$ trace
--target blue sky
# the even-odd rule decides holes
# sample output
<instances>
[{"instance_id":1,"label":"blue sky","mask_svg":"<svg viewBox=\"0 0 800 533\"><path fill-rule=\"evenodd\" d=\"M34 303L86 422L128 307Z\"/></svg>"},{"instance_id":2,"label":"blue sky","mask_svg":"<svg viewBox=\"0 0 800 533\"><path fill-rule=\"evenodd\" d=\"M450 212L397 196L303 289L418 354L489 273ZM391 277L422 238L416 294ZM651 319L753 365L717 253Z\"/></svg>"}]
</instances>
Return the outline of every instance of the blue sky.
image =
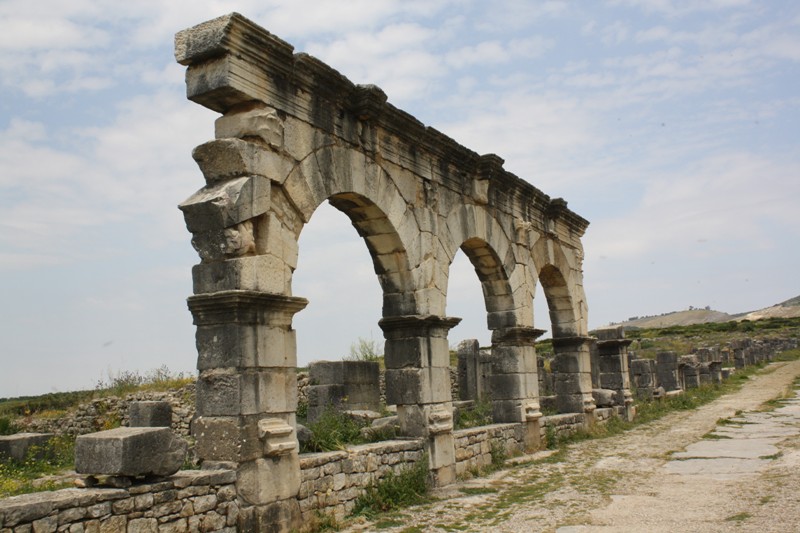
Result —
<instances>
[{"instance_id":1,"label":"blue sky","mask_svg":"<svg viewBox=\"0 0 800 533\"><path fill-rule=\"evenodd\" d=\"M293 45L325 61L356 83L379 84L392 103L479 153L498 153L510 170L590 220L584 265L590 327L639 316L708 305L729 313L763 308L798 294L800 222L800 4L791 1L707 0L618 0L603 2L426 0L135 2L100 0L4 0L0 5L0 333L2 337L0 397L88 388L122 370L144 371L166 364L175 371L194 371L194 329L184 301L191 292L191 268L198 260L176 205L204 184L190 154L193 147L212 138L216 114L186 100L182 68L173 61L172 40L176 31L236 10ZM312 301L295 319L300 363L342 357L358 337L380 339L380 292L366 249L343 214L321 207L303 233L293 292ZM450 276L448 314L465 318L451 333L451 345L471 336L486 344L489 339L477 276L460 253ZM550 329L541 292L536 297L536 327Z\"/></svg>"}]
</instances>

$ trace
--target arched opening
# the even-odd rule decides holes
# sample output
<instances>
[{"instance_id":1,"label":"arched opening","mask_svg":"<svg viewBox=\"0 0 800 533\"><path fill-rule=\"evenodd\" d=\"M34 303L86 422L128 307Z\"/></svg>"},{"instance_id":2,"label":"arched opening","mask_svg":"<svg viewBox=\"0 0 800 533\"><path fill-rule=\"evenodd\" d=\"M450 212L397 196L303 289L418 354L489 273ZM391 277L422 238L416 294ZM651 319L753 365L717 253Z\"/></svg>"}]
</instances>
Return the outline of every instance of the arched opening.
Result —
<instances>
[{"instance_id":1,"label":"arched opening","mask_svg":"<svg viewBox=\"0 0 800 533\"><path fill-rule=\"evenodd\" d=\"M499 347L496 337L498 331L503 331L516 325L514 300L508 275L501 260L489 244L481 239L472 237L463 242L460 248L451 264L448 286L448 304L449 314L454 313L467 318L462 323L461 335L455 334L450 338L458 339L454 356L451 360L457 370L453 397L459 400L455 402L456 412L456 428L466 428L506 420L505 404L510 395L515 400L523 400L527 394L526 389L510 383L507 362L507 350ZM477 276L481 292L476 291L475 276Z\"/></svg>"},{"instance_id":2,"label":"arched opening","mask_svg":"<svg viewBox=\"0 0 800 533\"><path fill-rule=\"evenodd\" d=\"M590 346L588 337L580 335L580 328L579 310L566 278L559 268L552 264L546 264L539 271L537 293L543 294L550 320L552 335L549 343L542 343L540 351L540 373L539 381L542 407L545 412L572 413L586 413L593 410Z\"/></svg>"},{"instance_id":3,"label":"arched opening","mask_svg":"<svg viewBox=\"0 0 800 533\"><path fill-rule=\"evenodd\" d=\"M351 221L331 205L323 202L303 229L299 241L298 267L293 276L293 292L307 298L309 305L293 319L293 327L298 332L297 339L298 367L305 367L314 360L341 360L350 355L350 348L361 339L375 344L382 354L383 344L381 332L377 325L382 303L382 292L380 284L373 274L374 269L369 251L353 229Z\"/></svg>"},{"instance_id":4,"label":"arched opening","mask_svg":"<svg viewBox=\"0 0 800 533\"><path fill-rule=\"evenodd\" d=\"M546 301L552 328L552 334L553 338L562 337L569 337L577 334L576 325L575 308L565 278L559 270L552 265L545 265L539 273L539 279Z\"/></svg>"},{"instance_id":5,"label":"arched opening","mask_svg":"<svg viewBox=\"0 0 800 533\"><path fill-rule=\"evenodd\" d=\"M309 364L308 373L300 373L299 423L308 424L314 435L310 446L300 445L304 451L327 451L327 447L341 445L337 437L331 443L321 432L330 429L332 422L345 432L351 427L353 443L390 437L399 432L399 426L385 427L380 431L366 431L377 417L388 415L382 380L384 344L379 327L379 319L404 313L403 302L414 301L407 296L411 279L404 245L386 214L371 200L357 193L336 193L317 208L302 229L299 239L298 270L294 273L293 290L309 299L307 310L297 315L294 324L297 335L298 359L301 364Z\"/></svg>"}]
</instances>

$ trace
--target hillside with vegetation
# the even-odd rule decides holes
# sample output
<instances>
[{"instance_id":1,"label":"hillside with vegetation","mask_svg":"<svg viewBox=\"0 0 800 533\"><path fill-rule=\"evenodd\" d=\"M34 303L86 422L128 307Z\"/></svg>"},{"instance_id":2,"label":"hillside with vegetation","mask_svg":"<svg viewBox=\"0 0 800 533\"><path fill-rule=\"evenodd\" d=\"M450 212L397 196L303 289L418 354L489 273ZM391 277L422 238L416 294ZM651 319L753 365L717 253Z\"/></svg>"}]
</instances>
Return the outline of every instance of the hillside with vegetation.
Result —
<instances>
[{"instance_id":1,"label":"hillside with vegetation","mask_svg":"<svg viewBox=\"0 0 800 533\"><path fill-rule=\"evenodd\" d=\"M730 314L712 309L708 306L701 308L690 307L686 310L664 313L660 315L646 316L634 316L625 321L613 324L613 326L623 326L627 329L640 328L666 328L674 326L686 326L695 324L714 323L722 323L732 321L753 321L774 318L791 318L800 317L800 295L780 303L758 310L736 314Z\"/></svg>"}]
</instances>

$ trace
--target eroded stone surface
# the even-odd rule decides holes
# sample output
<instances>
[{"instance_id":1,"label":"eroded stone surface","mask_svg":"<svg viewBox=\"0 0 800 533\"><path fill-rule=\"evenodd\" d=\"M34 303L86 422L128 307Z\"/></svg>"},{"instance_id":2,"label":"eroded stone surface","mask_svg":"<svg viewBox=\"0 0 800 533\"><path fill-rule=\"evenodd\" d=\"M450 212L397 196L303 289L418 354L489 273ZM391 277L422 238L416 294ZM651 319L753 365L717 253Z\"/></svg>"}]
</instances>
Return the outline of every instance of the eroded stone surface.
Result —
<instances>
[{"instance_id":1,"label":"eroded stone surface","mask_svg":"<svg viewBox=\"0 0 800 533\"><path fill-rule=\"evenodd\" d=\"M184 463L188 447L187 443L167 428L134 427L132 428L119 428L80 436L76 439L75 458L75 468L78 473L93 475L124 476L168 476L178 471Z\"/></svg>"}]
</instances>

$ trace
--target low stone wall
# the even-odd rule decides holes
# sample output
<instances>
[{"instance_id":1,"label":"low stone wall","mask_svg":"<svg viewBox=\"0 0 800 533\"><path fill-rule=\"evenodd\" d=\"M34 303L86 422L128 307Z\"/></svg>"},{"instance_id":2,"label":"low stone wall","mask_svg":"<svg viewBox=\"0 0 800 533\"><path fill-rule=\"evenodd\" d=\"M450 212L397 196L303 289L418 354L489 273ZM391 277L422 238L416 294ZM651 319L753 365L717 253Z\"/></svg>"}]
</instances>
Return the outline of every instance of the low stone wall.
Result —
<instances>
[{"instance_id":1,"label":"low stone wall","mask_svg":"<svg viewBox=\"0 0 800 533\"><path fill-rule=\"evenodd\" d=\"M239 510L236 500L235 472L226 470L203 471L182 471L162 482L137 484L126 489L110 488L71 489L22 495L0 500L0 533L58 532L67 531L71 533L107 532L112 533L176 532L193 531L235 533Z\"/></svg>"},{"instance_id":2,"label":"low stone wall","mask_svg":"<svg viewBox=\"0 0 800 533\"><path fill-rule=\"evenodd\" d=\"M300 456L301 484L298 498L301 511L305 521L318 511L323 511L328 514L333 514L339 521L352 511L356 500L370 484L382 479L389 472L398 473L421 459L424 453L424 443L422 439L403 439L349 447L345 450L340 451L305 454Z\"/></svg>"},{"instance_id":3,"label":"low stone wall","mask_svg":"<svg viewBox=\"0 0 800 533\"><path fill-rule=\"evenodd\" d=\"M495 424L473 428L458 430L453 432L455 446L456 476L463 476L469 472L477 471L492 464L492 453L500 452L507 456L514 455L524 451L524 424Z\"/></svg>"},{"instance_id":4,"label":"low stone wall","mask_svg":"<svg viewBox=\"0 0 800 533\"><path fill-rule=\"evenodd\" d=\"M557 438L563 438L575 433L585 428L586 416L582 413L566 413L541 417L540 432L541 442L545 447L548 431Z\"/></svg>"}]
</instances>

